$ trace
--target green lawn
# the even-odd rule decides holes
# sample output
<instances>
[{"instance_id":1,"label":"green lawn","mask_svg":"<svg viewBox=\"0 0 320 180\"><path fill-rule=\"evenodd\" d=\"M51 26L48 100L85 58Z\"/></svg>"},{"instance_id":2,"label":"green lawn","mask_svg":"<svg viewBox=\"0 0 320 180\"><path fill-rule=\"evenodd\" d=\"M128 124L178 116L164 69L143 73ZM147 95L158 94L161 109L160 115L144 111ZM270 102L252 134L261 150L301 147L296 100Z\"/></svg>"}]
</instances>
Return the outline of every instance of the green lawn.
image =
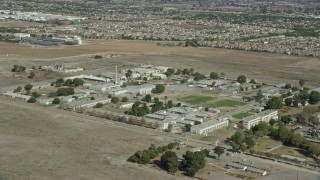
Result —
<instances>
[{"instance_id":1,"label":"green lawn","mask_svg":"<svg viewBox=\"0 0 320 180\"><path fill-rule=\"evenodd\" d=\"M192 96L183 97L181 100L187 103L192 104L201 104L205 103L214 99L213 97L207 96L198 96L190 95Z\"/></svg>"},{"instance_id":2,"label":"green lawn","mask_svg":"<svg viewBox=\"0 0 320 180\"><path fill-rule=\"evenodd\" d=\"M246 104L247 103L233 100L222 100L211 104L207 104L207 107L211 108L224 107L232 107L241 106Z\"/></svg>"},{"instance_id":3,"label":"green lawn","mask_svg":"<svg viewBox=\"0 0 320 180\"><path fill-rule=\"evenodd\" d=\"M231 117L238 119L242 119L250 116L254 114L250 112L243 112L236 114Z\"/></svg>"}]
</instances>

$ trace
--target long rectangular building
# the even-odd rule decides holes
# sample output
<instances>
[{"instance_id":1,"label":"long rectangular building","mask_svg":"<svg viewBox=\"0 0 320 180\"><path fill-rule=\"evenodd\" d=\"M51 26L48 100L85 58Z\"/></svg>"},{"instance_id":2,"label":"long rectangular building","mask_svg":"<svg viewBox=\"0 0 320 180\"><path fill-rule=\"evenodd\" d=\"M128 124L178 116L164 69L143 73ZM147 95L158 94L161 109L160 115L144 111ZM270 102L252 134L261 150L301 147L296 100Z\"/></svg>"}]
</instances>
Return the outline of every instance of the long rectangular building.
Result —
<instances>
[{"instance_id":1,"label":"long rectangular building","mask_svg":"<svg viewBox=\"0 0 320 180\"><path fill-rule=\"evenodd\" d=\"M249 129L254 126L258 124L260 123L258 122L264 122L269 123L270 120L273 119L277 120L278 118L278 111L276 110L266 110L254 115L248 117L243 120L243 125L248 129Z\"/></svg>"},{"instance_id":2,"label":"long rectangular building","mask_svg":"<svg viewBox=\"0 0 320 180\"><path fill-rule=\"evenodd\" d=\"M190 132L194 134L204 135L215 130L229 125L229 121L228 120L224 121L212 120L207 122L194 126L191 127Z\"/></svg>"}]
</instances>

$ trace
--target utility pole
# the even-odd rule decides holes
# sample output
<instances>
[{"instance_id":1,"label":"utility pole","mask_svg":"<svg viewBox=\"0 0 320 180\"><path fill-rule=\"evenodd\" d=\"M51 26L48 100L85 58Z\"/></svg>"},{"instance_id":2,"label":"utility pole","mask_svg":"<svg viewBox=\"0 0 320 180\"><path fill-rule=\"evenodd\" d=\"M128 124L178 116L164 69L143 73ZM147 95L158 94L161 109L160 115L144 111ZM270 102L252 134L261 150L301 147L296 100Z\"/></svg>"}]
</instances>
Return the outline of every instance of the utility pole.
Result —
<instances>
[{"instance_id":1,"label":"utility pole","mask_svg":"<svg viewBox=\"0 0 320 180\"><path fill-rule=\"evenodd\" d=\"M115 80L115 84L117 84L117 66L116 64L116 69Z\"/></svg>"}]
</instances>

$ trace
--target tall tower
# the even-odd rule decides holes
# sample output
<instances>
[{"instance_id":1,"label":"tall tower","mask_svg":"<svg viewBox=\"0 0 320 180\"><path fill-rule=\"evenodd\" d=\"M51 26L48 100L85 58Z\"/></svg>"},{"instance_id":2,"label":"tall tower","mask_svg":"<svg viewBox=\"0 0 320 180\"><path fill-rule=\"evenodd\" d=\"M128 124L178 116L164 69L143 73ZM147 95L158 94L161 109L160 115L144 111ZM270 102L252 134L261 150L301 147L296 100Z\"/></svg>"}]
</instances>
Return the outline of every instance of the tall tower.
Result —
<instances>
[{"instance_id":1,"label":"tall tower","mask_svg":"<svg viewBox=\"0 0 320 180\"><path fill-rule=\"evenodd\" d=\"M117 64L116 67L116 73L115 71L116 75L115 73L115 79L114 83L117 84L118 84L117 79Z\"/></svg>"}]
</instances>

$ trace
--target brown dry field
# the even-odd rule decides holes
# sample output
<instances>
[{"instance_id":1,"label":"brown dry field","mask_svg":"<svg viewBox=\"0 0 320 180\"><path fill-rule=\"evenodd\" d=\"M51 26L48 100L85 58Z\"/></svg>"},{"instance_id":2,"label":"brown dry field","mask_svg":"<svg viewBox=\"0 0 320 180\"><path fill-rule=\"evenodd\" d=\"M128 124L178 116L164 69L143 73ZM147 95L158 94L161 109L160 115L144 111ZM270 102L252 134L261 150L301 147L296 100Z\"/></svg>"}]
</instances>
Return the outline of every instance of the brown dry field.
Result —
<instances>
[{"instance_id":1,"label":"brown dry field","mask_svg":"<svg viewBox=\"0 0 320 180\"><path fill-rule=\"evenodd\" d=\"M293 83L298 84L298 79L303 79L308 80L310 85L318 85L320 81L319 71L320 67L320 57L303 57L291 56L267 53L259 53L243 51L211 48L171 47L167 47L157 46L155 41L139 41L101 40L93 40L85 45L79 46L40 48L34 48L25 45L0 43L0 62L6 63L21 62L35 62L78 61L91 62L83 65L89 65L91 66L99 62L92 61L92 56L96 54L121 54L125 56L117 59L117 63L121 64L126 64L131 63L135 64L152 62L152 64L170 66L177 68L193 68L197 71L205 72L207 73L213 71L222 72L226 73L228 77L236 77L240 74L246 75L250 78L256 78L264 82L274 83L291 81ZM103 65L108 67L108 62Z\"/></svg>"},{"instance_id":2,"label":"brown dry field","mask_svg":"<svg viewBox=\"0 0 320 180\"><path fill-rule=\"evenodd\" d=\"M146 132L140 132L127 129L125 130L116 126L103 122L86 120L86 116L77 118L70 118L67 113L59 113L34 106L25 108L23 103L13 102L15 103L5 102L0 100L0 110L1 114L5 114L0 119L0 179L5 180L18 179L16 180L29 179L73 179L77 180L82 179L129 179L166 179L185 179L185 177L181 177L170 175L160 170L127 162L126 159L137 150L146 148L152 143L159 144L163 144L173 139L163 137L155 136Z\"/></svg>"},{"instance_id":3,"label":"brown dry field","mask_svg":"<svg viewBox=\"0 0 320 180\"><path fill-rule=\"evenodd\" d=\"M1 21L0 23L0 27L10 27L25 28L36 27L40 27L47 26L47 24L34 22L22 21Z\"/></svg>"}]
</instances>

